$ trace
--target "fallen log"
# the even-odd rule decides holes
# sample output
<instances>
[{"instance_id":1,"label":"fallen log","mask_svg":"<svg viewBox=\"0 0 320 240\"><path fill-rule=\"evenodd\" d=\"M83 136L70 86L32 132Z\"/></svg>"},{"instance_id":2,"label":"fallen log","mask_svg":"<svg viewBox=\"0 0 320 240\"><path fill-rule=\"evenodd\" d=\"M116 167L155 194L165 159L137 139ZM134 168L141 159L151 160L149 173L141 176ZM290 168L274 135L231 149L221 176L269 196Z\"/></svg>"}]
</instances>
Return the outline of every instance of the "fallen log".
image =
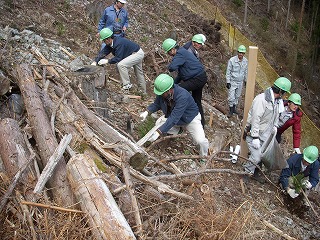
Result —
<instances>
[{"instance_id":1,"label":"fallen log","mask_svg":"<svg viewBox=\"0 0 320 240\"><path fill-rule=\"evenodd\" d=\"M21 64L15 68L18 78L17 78L19 87L21 91L28 114L28 118L32 127L32 133L37 143L40 155L43 165L47 164L48 160L55 150L58 145L57 140L51 128L49 120L42 103L33 77L29 65L25 64ZM69 206L73 204L73 195L66 178L66 163L63 157L62 159L57 165L56 170L48 182L54 194L54 196L58 201L62 201L63 205Z\"/></svg>"},{"instance_id":2,"label":"fallen log","mask_svg":"<svg viewBox=\"0 0 320 240\"><path fill-rule=\"evenodd\" d=\"M34 156L30 156L32 157L28 160L26 158L24 151L22 147L18 145L16 145L16 146L18 153L18 159L24 159L25 164L24 165L16 174L13 178L12 182L8 188L1 201L0 202L0 212L1 212L6 203L8 199L11 195L16 185L20 179L26 169L32 161Z\"/></svg>"},{"instance_id":3,"label":"fallen log","mask_svg":"<svg viewBox=\"0 0 320 240\"><path fill-rule=\"evenodd\" d=\"M79 120L75 122L74 123L79 132L84 136L88 143L89 143L103 156L110 162L119 168L121 168L121 161L119 157L118 156L107 151L102 147L104 144L102 140L98 138L98 136L92 132L92 131L84 122L80 123L80 120ZM160 191L161 193L165 193L170 194L176 197L183 198L190 200L194 199L190 196L186 194L179 192L176 191L172 189L167 185L163 183L156 181L154 181L137 171L131 168L130 169L130 174L136 178L137 179L154 187Z\"/></svg>"},{"instance_id":4,"label":"fallen log","mask_svg":"<svg viewBox=\"0 0 320 240\"><path fill-rule=\"evenodd\" d=\"M9 118L5 118L0 121L0 155L4 165L7 174L11 179L15 175L20 168L25 165L25 158L19 158L18 150L20 150L15 146L19 145L24 151L27 158L30 154L24 140L23 134L21 130L17 121L13 119Z\"/></svg>"},{"instance_id":5,"label":"fallen log","mask_svg":"<svg viewBox=\"0 0 320 240\"><path fill-rule=\"evenodd\" d=\"M71 158L67 165L67 173L69 181L80 205L82 210L87 214L95 239L110 239L121 240L136 239L130 227L111 194L108 188L100 176L93 160L86 155L78 154Z\"/></svg>"}]
</instances>

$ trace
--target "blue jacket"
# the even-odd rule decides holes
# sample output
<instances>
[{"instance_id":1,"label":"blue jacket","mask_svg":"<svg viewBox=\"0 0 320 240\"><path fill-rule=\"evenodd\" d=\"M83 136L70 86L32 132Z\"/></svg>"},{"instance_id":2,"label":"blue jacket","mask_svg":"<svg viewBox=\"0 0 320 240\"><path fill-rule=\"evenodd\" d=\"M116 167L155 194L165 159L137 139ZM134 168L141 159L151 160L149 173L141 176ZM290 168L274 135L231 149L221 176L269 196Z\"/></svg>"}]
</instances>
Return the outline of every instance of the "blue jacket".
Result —
<instances>
[{"instance_id":1,"label":"blue jacket","mask_svg":"<svg viewBox=\"0 0 320 240\"><path fill-rule=\"evenodd\" d=\"M114 64L119 62L125 58L136 52L140 51L140 46L137 44L127 39L128 38L114 37L112 46L110 46L106 45L98 54L98 55L95 60L97 62L101 59L108 55L110 53L111 53L115 56L113 58L109 59L108 63L110 64Z\"/></svg>"},{"instance_id":2,"label":"blue jacket","mask_svg":"<svg viewBox=\"0 0 320 240\"><path fill-rule=\"evenodd\" d=\"M198 59L200 59L198 51L193 47L192 42L193 41L190 41L183 45L184 48L195 55Z\"/></svg>"},{"instance_id":3,"label":"blue jacket","mask_svg":"<svg viewBox=\"0 0 320 240\"><path fill-rule=\"evenodd\" d=\"M288 187L288 181L289 177L294 176L295 176L301 172L301 163L303 159L303 154L293 154L287 161L289 167L282 170L279 180L284 190ZM318 160L308 166L307 167L302 173L303 173L305 177L309 176L309 181L312 185L312 187L314 187L318 184L319 180L319 168L320 164Z\"/></svg>"},{"instance_id":4,"label":"blue jacket","mask_svg":"<svg viewBox=\"0 0 320 240\"><path fill-rule=\"evenodd\" d=\"M189 123L198 115L199 111L197 105L189 92L183 88L175 84L174 83L173 104L173 108L170 114L168 111L167 101L161 96L157 96L154 102L147 107L147 110L151 113L155 112L161 109L167 119L166 122L158 129L163 133L167 133L173 126L178 125L185 125Z\"/></svg>"},{"instance_id":5,"label":"blue jacket","mask_svg":"<svg viewBox=\"0 0 320 240\"><path fill-rule=\"evenodd\" d=\"M204 67L201 62L197 59L193 53L191 53L183 47L180 47L177 51L175 56L173 57L171 62L168 67L168 69L170 72L178 70L178 75L176 79L175 78L175 83L179 83L181 81L186 81L194 77L199 75L204 72Z\"/></svg>"},{"instance_id":6,"label":"blue jacket","mask_svg":"<svg viewBox=\"0 0 320 240\"><path fill-rule=\"evenodd\" d=\"M118 13L118 15L114 6L115 5L111 5L104 10L103 15L102 15L98 25L98 32L99 32L104 28L108 28L112 30L114 32L118 31L122 31L123 26L128 27L128 14L126 10L127 9L121 8Z\"/></svg>"}]
</instances>

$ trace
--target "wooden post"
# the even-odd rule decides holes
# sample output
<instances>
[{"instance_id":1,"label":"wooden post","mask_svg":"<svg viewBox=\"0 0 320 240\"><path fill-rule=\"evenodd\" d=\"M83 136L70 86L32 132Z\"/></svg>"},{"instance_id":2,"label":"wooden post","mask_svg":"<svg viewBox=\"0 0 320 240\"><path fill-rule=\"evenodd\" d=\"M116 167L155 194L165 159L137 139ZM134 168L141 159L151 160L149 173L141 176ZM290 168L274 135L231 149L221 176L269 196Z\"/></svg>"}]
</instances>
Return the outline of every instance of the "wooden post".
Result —
<instances>
[{"instance_id":1,"label":"wooden post","mask_svg":"<svg viewBox=\"0 0 320 240\"><path fill-rule=\"evenodd\" d=\"M246 86L245 101L244 107L243 124L241 134L241 142L240 146L241 146L240 154L243 158L248 156L248 150L247 145L245 141L242 137L244 129L246 125L248 113L251 107L254 96L256 74L257 62L258 47L253 46L249 46L248 67L248 74Z\"/></svg>"}]
</instances>

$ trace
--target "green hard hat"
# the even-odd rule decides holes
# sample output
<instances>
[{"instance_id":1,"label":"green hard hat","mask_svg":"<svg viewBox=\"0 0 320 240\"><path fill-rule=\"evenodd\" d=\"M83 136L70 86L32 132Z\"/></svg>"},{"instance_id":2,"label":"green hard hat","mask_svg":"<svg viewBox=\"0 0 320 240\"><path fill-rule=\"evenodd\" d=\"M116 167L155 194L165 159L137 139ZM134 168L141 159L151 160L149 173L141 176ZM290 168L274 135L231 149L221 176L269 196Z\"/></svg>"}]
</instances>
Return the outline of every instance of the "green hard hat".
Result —
<instances>
[{"instance_id":1,"label":"green hard hat","mask_svg":"<svg viewBox=\"0 0 320 240\"><path fill-rule=\"evenodd\" d=\"M290 93L291 85L291 84L290 80L284 77L280 77L274 82L274 86L275 86L281 89L282 90L287 92Z\"/></svg>"},{"instance_id":2,"label":"green hard hat","mask_svg":"<svg viewBox=\"0 0 320 240\"><path fill-rule=\"evenodd\" d=\"M165 92L167 91L173 86L174 82L173 78L167 74L161 74L155 79L154 88L154 93L157 95L161 95Z\"/></svg>"},{"instance_id":3,"label":"green hard hat","mask_svg":"<svg viewBox=\"0 0 320 240\"><path fill-rule=\"evenodd\" d=\"M319 149L315 146L310 146L306 147L303 151L303 156L304 160L308 162L308 163L312 163L316 161L319 155L318 150Z\"/></svg>"},{"instance_id":4,"label":"green hard hat","mask_svg":"<svg viewBox=\"0 0 320 240\"><path fill-rule=\"evenodd\" d=\"M108 28L103 28L100 32L100 40L104 40L112 36L113 35L113 31Z\"/></svg>"},{"instance_id":5,"label":"green hard hat","mask_svg":"<svg viewBox=\"0 0 320 240\"><path fill-rule=\"evenodd\" d=\"M288 100L294 103L295 104L300 106L301 104L301 97L300 95L296 93L292 93L289 97Z\"/></svg>"},{"instance_id":6,"label":"green hard hat","mask_svg":"<svg viewBox=\"0 0 320 240\"><path fill-rule=\"evenodd\" d=\"M246 47L244 45L240 45L238 48L238 52L245 53L246 53Z\"/></svg>"},{"instance_id":7,"label":"green hard hat","mask_svg":"<svg viewBox=\"0 0 320 240\"><path fill-rule=\"evenodd\" d=\"M173 39L169 38L165 40L164 41L162 45L163 48L165 52L167 52L171 50L172 48L176 46L176 41Z\"/></svg>"},{"instance_id":8,"label":"green hard hat","mask_svg":"<svg viewBox=\"0 0 320 240\"><path fill-rule=\"evenodd\" d=\"M192 39L193 42L196 42L200 44L204 45L205 41L206 40L204 35L202 34L197 34L193 36Z\"/></svg>"}]
</instances>

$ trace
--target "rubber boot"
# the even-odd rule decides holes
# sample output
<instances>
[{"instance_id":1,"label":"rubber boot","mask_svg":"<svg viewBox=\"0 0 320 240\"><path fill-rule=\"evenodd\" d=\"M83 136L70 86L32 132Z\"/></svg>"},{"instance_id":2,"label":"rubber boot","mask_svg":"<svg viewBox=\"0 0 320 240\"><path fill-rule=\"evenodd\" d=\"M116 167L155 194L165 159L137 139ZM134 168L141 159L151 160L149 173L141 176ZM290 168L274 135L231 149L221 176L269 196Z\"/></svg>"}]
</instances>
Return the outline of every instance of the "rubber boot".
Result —
<instances>
[{"instance_id":1,"label":"rubber boot","mask_svg":"<svg viewBox=\"0 0 320 240\"><path fill-rule=\"evenodd\" d=\"M257 181L262 184L264 184L266 182L263 176L261 176L260 171L261 170L257 168L256 167L253 175L252 178L253 179Z\"/></svg>"},{"instance_id":2,"label":"rubber boot","mask_svg":"<svg viewBox=\"0 0 320 240\"><path fill-rule=\"evenodd\" d=\"M238 112L236 111L237 105L233 105L233 113L238 115Z\"/></svg>"},{"instance_id":3,"label":"rubber boot","mask_svg":"<svg viewBox=\"0 0 320 240\"><path fill-rule=\"evenodd\" d=\"M229 112L227 116L228 117L230 118L230 116L231 118L234 112L234 106L231 107L229 107Z\"/></svg>"}]
</instances>

